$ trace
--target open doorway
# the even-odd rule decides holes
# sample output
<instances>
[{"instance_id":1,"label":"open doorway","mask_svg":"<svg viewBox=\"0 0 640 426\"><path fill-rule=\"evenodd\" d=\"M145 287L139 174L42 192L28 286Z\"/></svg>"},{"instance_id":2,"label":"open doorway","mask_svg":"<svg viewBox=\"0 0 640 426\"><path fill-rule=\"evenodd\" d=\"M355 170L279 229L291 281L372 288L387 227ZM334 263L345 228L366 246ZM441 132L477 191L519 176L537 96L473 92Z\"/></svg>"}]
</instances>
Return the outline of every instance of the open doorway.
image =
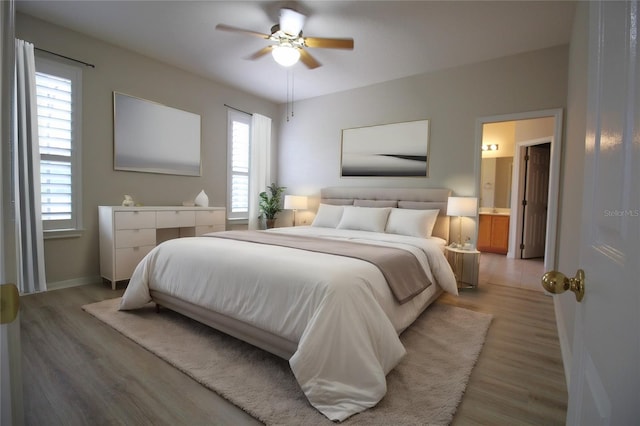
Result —
<instances>
[{"instance_id":1,"label":"open doorway","mask_svg":"<svg viewBox=\"0 0 640 426\"><path fill-rule=\"evenodd\" d=\"M497 217L495 229L502 234L494 237L493 245L486 251L493 253L501 253L508 259L520 259L524 257L537 257L541 254L544 259L544 271L552 270L555 265L556 234L562 124L562 110L558 109L485 117L477 120L476 133L476 168L477 184L476 193L480 201L477 241L479 251L486 250L488 216ZM523 161L528 152L545 155L545 149L548 158L546 171L537 170L536 173L546 174L546 179L529 176L529 190L535 189L538 205L528 210L522 205L526 197L526 170L528 166ZM535 251L521 249L524 239L525 248L528 240L533 244L532 235L537 238ZM488 166L489 172L483 166L483 162ZM501 134L503 139L494 139ZM498 160L506 157L512 157L507 160ZM488 176L494 179L488 181Z\"/></svg>"}]
</instances>

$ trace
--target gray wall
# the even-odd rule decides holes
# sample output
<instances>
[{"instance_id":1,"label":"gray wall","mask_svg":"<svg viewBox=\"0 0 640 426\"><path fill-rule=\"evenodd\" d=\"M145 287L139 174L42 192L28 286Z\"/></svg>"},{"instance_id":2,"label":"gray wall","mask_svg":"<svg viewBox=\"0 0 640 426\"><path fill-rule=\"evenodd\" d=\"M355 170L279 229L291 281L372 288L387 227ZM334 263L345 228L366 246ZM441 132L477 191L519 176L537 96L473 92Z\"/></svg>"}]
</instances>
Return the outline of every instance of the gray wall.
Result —
<instances>
[{"instance_id":1,"label":"gray wall","mask_svg":"<svg viewBox=\"0 0 640 426\"><path fill-rule=\"evenodd\" d=\"M459 195L473 195L480 170L474 170L476 153L474 147L476 118L488 116L565 107L566 102L568 45L551 48L470 65L401 79L330 95L296 102L294 106L295 116L287 122L282 120L279 150L279 184L288 187L288 193L316 196L322 186L447 187ZM431 119L429 173L429 178L340 178L341 129L420 119Z\"/></svg>"},{"instance_id":2,"label":"gray wall","mask_svg":"<svg viewBox=\"0 0 640 426\"><path fill-rule=\"evenodd\" d=\"M47 281L56 285L75 284L95 277L99 274L97 205L120 205L124 194L131 194L135 201L147 205L179 205L184 201L191 199L202 189L209 195L210 205L226 205L227 113L226 103L247 111L259 113L274 118L273 134L275 139L277 133L279 108L276 104L225 86L110 44L18 13L15 36L33 42L38 47L95 64L96 68L83 68L82 185L84 235L80 238L45 240L45 249ZM202 177L190 177L119 171L113 171L113 91L121 92L199 114L202 126Z\"/></svg>"},{"instance_id":3,"label":"gray wall","mask_svg":"<svg viewBox=\"0 0 640 426\"><path fill-rule=\"evenodd\" d=\"M274 136L278 142L278 184L289 187L287 193L317 195L320 187L338 185L372 186L449 187L458 195L473 195L479 171L475 170L475 122L478 117L562 107L566 104L568 46L561 46L461 67L401 79L322 97L295 102L295 116L287 122L283 119L285 108L123 49L24 15L17 15L17 37L34 42L37 46L96 64L96 69L84 68L83 79L83 216L85 231L84 237L45 241L47 282L71 281L94 277L98 274L98 249L97 206L119 204L126 192L145 205L174 205L192 197L202 188L208 193L212 205L226 205L226 103L253 112L257 112L274 118ZM115 90L202 115L203 159L203 177L188 177L114 171L112 156L112 94ZM414 120L431 119L430 146L430 177L426 178L339 178L341 129Z\"/></svg>"}]
</instances>

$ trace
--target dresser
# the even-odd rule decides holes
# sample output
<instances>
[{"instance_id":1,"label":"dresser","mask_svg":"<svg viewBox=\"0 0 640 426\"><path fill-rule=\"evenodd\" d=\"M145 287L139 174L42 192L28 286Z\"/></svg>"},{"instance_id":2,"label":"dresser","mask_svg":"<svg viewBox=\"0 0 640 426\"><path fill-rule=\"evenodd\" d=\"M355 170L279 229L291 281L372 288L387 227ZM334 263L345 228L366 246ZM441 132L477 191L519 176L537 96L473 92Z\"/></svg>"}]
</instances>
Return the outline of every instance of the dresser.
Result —
<instances>
[{"instance_id":1,"label":"dresser","mask_svg":"<svg viewBox=\"0 0 640 426\"><path fill-rule=\"evenodd\" d=\"M99 206L100 273L103 278L111 282L112 288L115 289L117 281L128 280L141 259L158 244L169 239L193 236L199 236L211 232L225 231L226 213L225 207L187 207L169 206L139 207Z\"/></svg>"}]
</instances>

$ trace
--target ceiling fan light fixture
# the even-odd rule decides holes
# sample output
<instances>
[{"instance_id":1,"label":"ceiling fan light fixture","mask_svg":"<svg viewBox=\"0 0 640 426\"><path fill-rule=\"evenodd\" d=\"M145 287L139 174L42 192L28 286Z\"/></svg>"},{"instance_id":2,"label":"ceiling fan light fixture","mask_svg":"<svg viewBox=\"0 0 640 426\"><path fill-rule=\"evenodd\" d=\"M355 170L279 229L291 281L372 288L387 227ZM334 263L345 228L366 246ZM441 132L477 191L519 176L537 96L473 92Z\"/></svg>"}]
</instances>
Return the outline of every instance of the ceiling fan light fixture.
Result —
<instances>
[{"instance_id":1,"label":"ceiling fan light fixture","mask_svg":"<svg viewBox=\"0 0 640 426\"><path fill-rule=\"evenodd\" d=\"M289 67L297 63L300 57L300 50L289 45L278 45L273 48L271 53L275 61L282 66Z\"/></svg>"}]
</instances>

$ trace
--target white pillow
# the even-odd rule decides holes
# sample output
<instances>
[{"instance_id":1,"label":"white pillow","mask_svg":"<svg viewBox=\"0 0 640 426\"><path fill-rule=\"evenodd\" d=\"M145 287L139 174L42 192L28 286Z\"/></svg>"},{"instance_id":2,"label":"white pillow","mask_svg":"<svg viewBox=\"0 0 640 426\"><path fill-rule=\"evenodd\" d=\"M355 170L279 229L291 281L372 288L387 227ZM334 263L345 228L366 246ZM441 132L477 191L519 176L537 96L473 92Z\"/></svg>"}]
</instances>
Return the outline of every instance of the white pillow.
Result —
<instances>
[{"instance_id":1,"label":"white pillow","mask_svg":"<svg viewBox=\"0 0 640 426\"><path fill-rule=\"evenodd\" d=\"M385 232L390 233L425 238L430 238L439 213L439 209L429 210L418 210L394 208L390 212L386 227Z\"/></svg>"},{"instance_id":2,"label":"white pillow","mask_svg":"<svg viewBox=\"0 0 640 426\"><path fill-rule=\"evenodd\" d=\"M361 230L375 232L384 232L387 219L392 208L373 208L363 207L345 206L341 220L337 227L339 229Z\"/></svg>"},{"instance_id":3,"label":"white pillow","mask_svg":"<svg viewBox=\"0 0 640 426\"><path fill-rule=\"evenodd\" d=\"M344 206L340 205L334 205L324 204L320 203L318 211L311 225L311 226L315 227L319 227L336 228L340 221L343 214Z\"/></svg>"}]
</instances>

